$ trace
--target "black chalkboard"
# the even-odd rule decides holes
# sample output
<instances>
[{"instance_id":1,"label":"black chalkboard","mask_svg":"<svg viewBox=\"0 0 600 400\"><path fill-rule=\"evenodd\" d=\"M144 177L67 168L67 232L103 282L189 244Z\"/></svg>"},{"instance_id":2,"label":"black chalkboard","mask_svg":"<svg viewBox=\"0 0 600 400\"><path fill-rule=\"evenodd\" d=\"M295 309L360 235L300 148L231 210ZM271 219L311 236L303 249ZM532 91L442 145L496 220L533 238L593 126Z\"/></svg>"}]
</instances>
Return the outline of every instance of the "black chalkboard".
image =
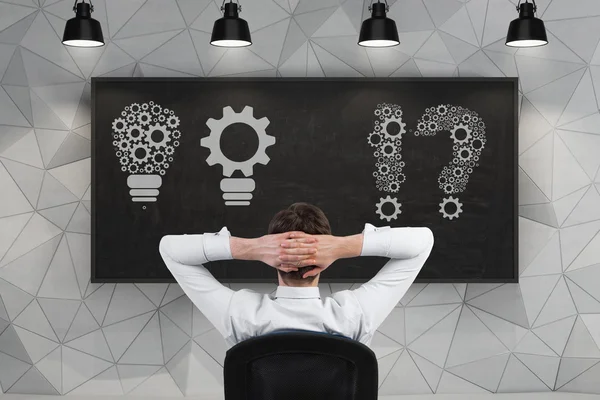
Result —
<instances>
[{"instance_id":1,"label":"black chalkboard","mask_svg":"<svg viewBox=\"0 0 600 400\"><path fill-rule=\"evenodd\" d=\"M94 282L165 282L173 280L158 253L159 239L166 234L215 232L225 225L235 236L254 237L265 234L272 215L294 202L305 201L321 207L329 218L335 235L359 233L366 222L379 226L429 226L434 232L437 244L419 277L420 282L517 282L516 186L517 79L139 79L97 78L92 80L93 115L92 254L92 278ZM222 282L272 282L277 278L274 269L259 263L228 261L208 263L207 267ZM368 280L384 265L384 258L371 257L338 261L322 274L322 281L359 282Z\"/></svg>"}]
</instances>

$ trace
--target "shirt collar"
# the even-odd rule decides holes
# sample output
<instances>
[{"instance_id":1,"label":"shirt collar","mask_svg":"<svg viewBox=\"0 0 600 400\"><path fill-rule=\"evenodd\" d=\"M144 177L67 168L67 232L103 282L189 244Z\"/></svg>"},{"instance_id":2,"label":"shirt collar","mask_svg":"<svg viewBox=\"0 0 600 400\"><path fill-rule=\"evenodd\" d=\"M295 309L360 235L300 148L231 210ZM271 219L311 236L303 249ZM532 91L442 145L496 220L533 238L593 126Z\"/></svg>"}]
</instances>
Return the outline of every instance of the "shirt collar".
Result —
<instances>
[{"instance_id":1,"label":"shirt collar","mask_svg":"<svg viewBox=\"0 0 600 400\"><path fill-rule=\"evenodd\" d=\"M282 286L278 286L275 297L278 298L283 298L306 299L320 299L320 292L318 287L296 287Z\"/></svg>"}]
</instances>

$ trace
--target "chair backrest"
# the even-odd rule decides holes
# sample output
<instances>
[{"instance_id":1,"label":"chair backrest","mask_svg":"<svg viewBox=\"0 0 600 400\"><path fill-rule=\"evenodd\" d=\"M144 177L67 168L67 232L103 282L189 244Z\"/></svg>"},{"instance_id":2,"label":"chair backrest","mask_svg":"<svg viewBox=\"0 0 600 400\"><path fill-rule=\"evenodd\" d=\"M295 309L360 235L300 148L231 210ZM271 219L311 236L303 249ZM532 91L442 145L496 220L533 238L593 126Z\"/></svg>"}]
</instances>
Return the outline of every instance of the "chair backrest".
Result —
<instances>
[{"instance_id":1,"label":"chair backrest","mask_svg":"<svg viewBox=\"0 0 600 400\"><path fill-rule=\"evenodd\" d=\"M310 331L286 330L252 338L237 344L227 351L224 366L224 378L225 400L377 400L378 384L378 364L374 353L369 347L357 341L338 335Z\"/></svg>"}]
</instances>

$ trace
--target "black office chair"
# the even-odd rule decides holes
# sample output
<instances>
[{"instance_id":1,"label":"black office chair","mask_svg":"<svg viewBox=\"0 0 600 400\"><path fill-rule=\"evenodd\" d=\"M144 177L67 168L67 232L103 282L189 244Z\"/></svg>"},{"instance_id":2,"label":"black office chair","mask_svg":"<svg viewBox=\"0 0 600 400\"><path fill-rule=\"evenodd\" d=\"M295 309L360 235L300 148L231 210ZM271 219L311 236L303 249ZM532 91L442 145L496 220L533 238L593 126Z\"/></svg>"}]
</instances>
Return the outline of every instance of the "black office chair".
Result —
<instances>
[{"instance_id":1,"label":"black office chair","mask_svg":"<svg viewBox=\"0 0 600 400\"><path fill-rule=\"evenodd\" d=\"M375 354L370 348L359 342L343 336L317 332L293 330L286 330L252 338L237 344L227 351L224 366L224 378L225 400L377 400L378 386L378 366Z\"/></svg>"}]
</instances>

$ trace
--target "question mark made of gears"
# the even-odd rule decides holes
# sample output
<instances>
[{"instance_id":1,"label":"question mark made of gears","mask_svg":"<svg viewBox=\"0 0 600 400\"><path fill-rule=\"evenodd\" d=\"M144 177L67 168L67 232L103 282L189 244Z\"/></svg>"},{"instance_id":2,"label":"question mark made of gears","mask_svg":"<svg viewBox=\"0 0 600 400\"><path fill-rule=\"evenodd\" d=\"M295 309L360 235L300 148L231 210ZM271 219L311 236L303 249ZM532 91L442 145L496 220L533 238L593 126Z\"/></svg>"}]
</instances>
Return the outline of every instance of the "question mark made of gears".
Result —
<instances>
[{"instance_id":1,"label":"question mark made of gears","mask_svg":"<svg viewBox=\"0 0 600 400\"><path fill-rule=\"evenodd\" d=\"M479 159L486 142L486 125L477 113L465 108L448 104L444 104L428 108L418 122L415 136L434 136L441 131L450 131L450 137L453 141L453 157L449 164L444 166L438 178L439 188L449 197L443 197L439 211L445 218L452 220L459 217L463 210L458 197L454 198L452 194L456 195L463 192L466 188L469 178L475 167L479 166Z\"/></svg>"},{"instance_id":2,"label":"question mark made of gears","mask_svg":"<svg viewBox=\"0 0 600 400\"><path fill-rule=\"evenodd\" d=\"M379 191L395 194L399 192L401 184L405 182L406 176L402 171L406 163L402 159L402 137L406 130L406 125L402 119L403 113L400 105L381 103L374 111L375 119L373 131L368 136L368 144L374 148L375 168L373 175L376 180L376 186ZM376 204L376 213L383 219L390 221L397 218L401 213L401 204L396 197L381 197L379 203ZM387 204L393 205L393 210L392 214L384 213L383 207Z\"/></svg>"}]
</instances>

